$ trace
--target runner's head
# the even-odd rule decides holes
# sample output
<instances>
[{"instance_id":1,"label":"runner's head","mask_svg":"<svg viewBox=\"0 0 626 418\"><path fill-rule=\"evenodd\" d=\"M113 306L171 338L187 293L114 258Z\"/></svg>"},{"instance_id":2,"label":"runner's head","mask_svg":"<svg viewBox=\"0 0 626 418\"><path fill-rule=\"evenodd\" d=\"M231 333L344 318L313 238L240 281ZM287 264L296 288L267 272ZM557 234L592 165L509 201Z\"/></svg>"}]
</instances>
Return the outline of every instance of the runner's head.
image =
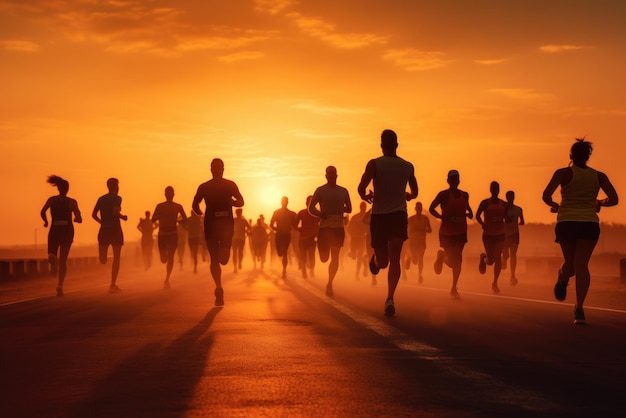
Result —
<instances>
[{"instance_id":1,"label":"runner's head","mask_svg":"<svg viewBox=\"0 0 626 418\"><path fill-rule=\"evenodd\" d=\"M66 180L56 175L50 175L47 180L48 183L52 185L57 187L58 190L61 195L67 195L67 194L69 190L69 182Z\"/></svg>"},{"instance_id":2,"label":"runner's head","mask_svg":"<svg viewBox=\"0 0 626 418\"><path fill-rule=\"evenodd\" d=\"M107 187L110 193L115 194L117 194L119 191L119 180L116 178L109 178L107 181Z\"/></svg>"},{"instance_id":3,"label":"runner's head","mask_svg":"<svg viewBox=\"0 0 626 418\"><path fill-rule=\"evenodd\" d=\"M393 130L387 129L381 133L381 147L384 155L390 154L394 154L398 146L397 137L396 133Z\"/></svg>"},{"instance_id":4,"label":"runner's head","mask_svg":"<svg viewBox=\"0 0 626 418\"><path fill-rule=\"evenodd\" d=\"M336 184L336 181L338 176L336 167L332 166L328 166L326 169L326 173L325 176L329 184Z\"/></svg>"},{"instance_id":5,"label":"runner's head","mask_svg":"<svg viewBox=\"0 0 626 418\"><path fill-rule=\"evenodd\" d=\"M165 189L165 196L167 201L172 201L175 193L174 192L174 188L171 186L167 186Z\"/></svg>"},{"instance_id":6,"label":"runner's head","mask_svg":"<svg viewBox=\"0 0 626 418\"><path fill-rule=\"evenodd\" d=\"M449 171L447 177L447 181L450 186L454 188L458 186L460 182L460 175L458 171L454 169L450 170Z\"/></svg>"},{"instance_id":7,"label":"runner's head","mask_svg":"<svg viewBox=\"0 0 626 418\"><path fill-rule=\"evenodd\" d=\"M224 168L224 164L222 160L218 158L216 158L212 160L211 165L211 172L214 178L222 178L223 176Z\"/></svg>"},{"instance_id":8,"label":"runner's head","mask_svg":"<svg viewBox=\"0 0 626 418\"><path fill-rule=\"evenodd\" d=\"M570 159L574 164L578 164L585 165L587 161L588 161L593 150L592 143L588 141L584 138L576 138L576 142L571 146L570 155Z\"/></svg>"}]
</instances>

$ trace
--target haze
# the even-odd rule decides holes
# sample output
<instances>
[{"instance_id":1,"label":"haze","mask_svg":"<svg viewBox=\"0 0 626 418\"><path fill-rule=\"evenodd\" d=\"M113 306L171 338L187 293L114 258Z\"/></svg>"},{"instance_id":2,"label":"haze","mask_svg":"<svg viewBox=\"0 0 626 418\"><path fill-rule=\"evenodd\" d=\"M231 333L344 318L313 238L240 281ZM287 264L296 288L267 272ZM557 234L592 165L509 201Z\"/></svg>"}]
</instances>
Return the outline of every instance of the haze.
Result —
<instances>
[{"instance_id":1,"label":"haze","mask_svg":"<svg viewBox=\"0 0 626 418\"><path fill-rule=\"evenodd\" d=\"M287 195L293 210L303 209L306 196L323 183L326 165L338 167L338 183L349 189L354 206L358 207L357 183L368 159L380 155L379 134L385 128L395 129L400 139L399 155L413 162L425 208L445 185L446 172L453 167L461 172L461 188L468 191L473 209L489 194L489 181L499 180L502 192L514 190L527 222L551 223L555 217L541 201L541 193L555 169L567 165L569 148L575 137L585 136L596 146L589 165L606 173L622 196L626 174L620 167L626 147L626 100L623 77L626 72L626 3L619 0L594 2L570 0L521 1L323 0L174 1L0 0L0 156L0 174L6 181L0 223L0 245L20 245L46 241L39 212L47 197L57 192L44 181L52 173L70 180L70 196L77 199L86 222L76 228L76 244L95 243L98 224L88 218L109 177L119 177L127 241L140 237L135 225L144 212L164 200L163 189L170 184L177 191L174 199L189 210L197 186L210 178L209 163L214 156L225 160L225 177L237 182L246 201L244 216L255 219L280 207L280 196ZM602 222L625 223L621 207L602 210Z\"/></svg>"}]
</instances>

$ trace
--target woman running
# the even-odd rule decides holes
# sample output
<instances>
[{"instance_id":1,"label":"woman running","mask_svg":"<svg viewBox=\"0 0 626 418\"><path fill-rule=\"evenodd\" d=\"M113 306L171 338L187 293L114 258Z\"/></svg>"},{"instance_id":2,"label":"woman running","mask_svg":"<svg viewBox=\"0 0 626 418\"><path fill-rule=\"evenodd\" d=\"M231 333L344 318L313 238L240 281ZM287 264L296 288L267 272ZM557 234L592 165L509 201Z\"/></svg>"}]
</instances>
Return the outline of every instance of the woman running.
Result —
<instances>
[{"instance_id":1,"label":"woman running","mask_svg":"<svg viewBox=\"0 0 626 418\"><path fill-rule=\"evenodd\" d=\"M40 214L44 222L44 227L48 227L47 210L50 209L51 218L51 224L48 237L48 258L53 275L58 275L57 296L63 296L63 285L66 274L68 257L70 248L73 241L74 233L73 222L81 223L82 219L80 211L76 200L68 197L69 185L68 181L56 175L52 175L48 177L47 182L52 185L57 187L59 195L50 197L46 202L41 210ZM72 220L72 213L74 217Z\"/></svg>"}]
</instances>

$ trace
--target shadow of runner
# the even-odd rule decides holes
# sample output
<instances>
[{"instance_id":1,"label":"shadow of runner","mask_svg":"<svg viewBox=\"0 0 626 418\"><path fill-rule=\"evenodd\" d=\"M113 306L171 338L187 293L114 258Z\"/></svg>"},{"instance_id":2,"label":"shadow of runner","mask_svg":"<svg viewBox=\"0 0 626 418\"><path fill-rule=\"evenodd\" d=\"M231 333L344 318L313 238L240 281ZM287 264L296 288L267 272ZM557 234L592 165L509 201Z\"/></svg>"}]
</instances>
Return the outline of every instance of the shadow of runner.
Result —
<instances>
[{"instance_id":1,"label":"shadow of runner","mask_svg":"<svg viewBox=\"0 0 626 418\"><path fill-rule=\"evenodd\" d=\"M185 415L195 391L195 386L203 374L213 341L213 333L203 336L210 327L221 308L215 307L197 324L166 347L161 347L157 344L149 344L119 366L117 370L97 386L91 398L79 403L70 416L75 417L154 417L161 416L176 417Z\"/></svg>"}]
</instances>

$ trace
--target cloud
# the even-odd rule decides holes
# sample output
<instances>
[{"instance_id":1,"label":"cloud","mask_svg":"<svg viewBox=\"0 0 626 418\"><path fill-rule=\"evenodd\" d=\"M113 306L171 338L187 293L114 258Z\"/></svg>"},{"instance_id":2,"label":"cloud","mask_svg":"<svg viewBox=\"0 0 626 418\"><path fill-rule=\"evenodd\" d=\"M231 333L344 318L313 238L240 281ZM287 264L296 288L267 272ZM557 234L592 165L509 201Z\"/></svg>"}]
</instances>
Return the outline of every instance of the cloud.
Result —
<instances>
[{"instance_id":1,"label":"cloud","mask_svg":"<svg viewBox=\"0 0 626 418\"><path fill-rule=\"evenodd\" d=\"M507 59L486 59L482 60L474 60L475 63L482 65L487 65L485 66L492 65L499 65L509 60Z\"/></svg>"},{"instance_id":2,"label":"cloud","mask_svg":"<svg viewBox=\"0 0 626 418\"><path fill-rule=\"evenodd\" d=\"M321 40L335 47L343 49L351 49L360 48L376 44L385 44L388 37L370 33L341 33L336 30L336 26L317 18L306 17L299 13L293 12L287 14L287 17L291 19L302 32L310 36Z\"/></svg>"},{"instance_id":3,"label":"cloud","mask_svg":"<svg viewBox=\"0 0 626 418\"><path fill-rule=\"evenodd\" d=\"M318 114L327 115L348 115L369 114L373 113L371 110L362 108L349 108L339 107L325 106L318 104L314 102L302 102L302 103L293 104L292 108L295 109L303 110Z\"/></svg>"},{"instance_id":4,"label":"cloud","mask_svg":"<svg viewBox=\"0 0 626 418\"><path fill-rule=\"evenodd\" d=\"M218 59L221 61L228 63L247 60L254 60L263 58L266 55L262 52L258 51L242 51L230 54L221 56Z\"/></svg>"},{"instance_id":5,"label":"cloud","mask_svg":"<svg viewBox=\"0 0 626 418\"><path fill-rule=\"evenodd\" d=\"M494 94L497 94L511 99L527 101L543 101L550 100L554 98L554 96L550 94L542 93L537 92L531 89L515 88L501 88L497 89L489 89L488 91Z\"/></svg>"},{"instance_id":6,"label":"cloud","mask_svg":"<svg viewBox=\"0 0 626 418\"><path fill-rule=\"evenodd\" d=\"M564 52L575 51L583 49L588 49L593 48L593 46L573 45L545 45L539 47L539 51L547 53L560 53Z\"/></svg>"},{"instance_id":7,"label":"cloud","mask_svg":"<svg viewBox=\"0 0 626 418\"><path fill-rule=\"evenodd\" d=\"M276 15L293 6L299 3L295 0L254 0L255 6L255 10L263 13L267 13L272 15Z\"/></svg>"},{"instance_id":8,"label":"cloud","mask_svg":"<svg viewBox=\"0 0 626 418\"><path fill-rule=\"evenodd\" d=\"M426 71L446 67L452 60L444 59L445 54L437 51L423 51L415 49L392 49L386 51L383 56L384 60L389 61L402 68L408 71Z\"/></svg>"},{"instance_id":9,"label":"cloud","mask_svg":"<svg viewBox=\"0 0 626 418\"><path fill-rule=\"evenodd\" d=\"M0 40L0 48L10 51L19 52L35 52L39 50L40 46L36 43L31 41L19 40Z\"/></svg>"}]
</instances>

